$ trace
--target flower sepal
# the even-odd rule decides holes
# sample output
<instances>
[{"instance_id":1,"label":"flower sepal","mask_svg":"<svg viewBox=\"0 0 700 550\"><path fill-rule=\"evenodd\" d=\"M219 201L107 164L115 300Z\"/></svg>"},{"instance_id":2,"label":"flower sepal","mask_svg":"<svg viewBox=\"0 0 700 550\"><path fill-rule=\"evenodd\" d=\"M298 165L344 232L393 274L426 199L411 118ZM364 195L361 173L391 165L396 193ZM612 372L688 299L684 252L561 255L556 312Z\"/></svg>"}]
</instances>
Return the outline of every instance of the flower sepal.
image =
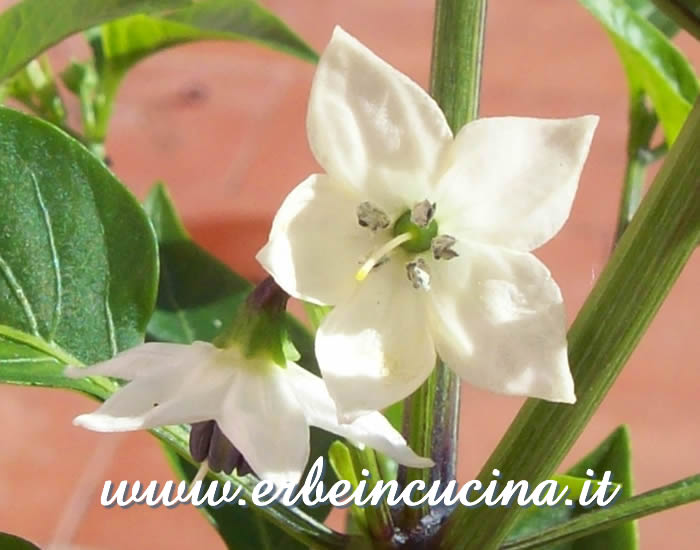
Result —
<instances>
[{"instance_id":1,"label":"flower sepal","mask_svg":"<svg viewBox=\"0 0 700 550\"><path fill-rule=\"evenodd\" d=\"M226 325L212 343L217 347L223 349L236 346L243 356L249 359L256 358L269 359L282 368L286 368L288 361L297 362L300 358L300 354L289 337L287 327L286 305L289 295L278 286L272 278L268 278L255 287L230 323Z\"/></svg>"}]
</instances>

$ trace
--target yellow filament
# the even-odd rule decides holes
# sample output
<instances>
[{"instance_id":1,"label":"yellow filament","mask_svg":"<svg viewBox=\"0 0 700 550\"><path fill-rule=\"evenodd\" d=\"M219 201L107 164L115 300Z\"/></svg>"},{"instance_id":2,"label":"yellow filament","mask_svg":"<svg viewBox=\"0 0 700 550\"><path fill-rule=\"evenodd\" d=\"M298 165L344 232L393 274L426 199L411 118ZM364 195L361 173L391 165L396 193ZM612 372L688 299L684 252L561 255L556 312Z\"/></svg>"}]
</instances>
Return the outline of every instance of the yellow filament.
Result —
<instances>
[{"instance_id":1,"label":"yellow filament","mask_svg":"<svg viewBox=\"0 0 700 550\"><path fill-rule=\"evenodd\" d=\"M413 237L410 233L406 232L395 237L374 251L357 272L354 277L358 282L362 282L377 263L387 254Z\"/></svg>"}]
</instances>

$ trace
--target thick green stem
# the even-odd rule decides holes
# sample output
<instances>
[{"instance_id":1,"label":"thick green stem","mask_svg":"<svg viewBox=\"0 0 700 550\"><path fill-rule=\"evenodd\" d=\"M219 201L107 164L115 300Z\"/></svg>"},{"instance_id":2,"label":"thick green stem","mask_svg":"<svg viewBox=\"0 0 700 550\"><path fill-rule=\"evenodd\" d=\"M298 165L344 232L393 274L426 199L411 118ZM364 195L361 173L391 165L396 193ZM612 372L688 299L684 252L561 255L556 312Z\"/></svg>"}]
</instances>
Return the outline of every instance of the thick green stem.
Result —
<instances>
[{"instance_id":1,"label":"thick green stem","mask_svg":"<svg viewBox=\"0 0 700 550\"><path fill-rule=\"evenodd\" d=\"M478 113L487 0L437 0L436 4L430 86L431 93L443 111L453 132L457 133L463 125L476 117ZM412 395L406 406L404 416L404 433L410 444L419 454L432 457L437 465L431 470L400 469L399 480L405 483L415 480L422 480L428 484L435 480L447 481L455 478L457 432L459 417L459 379L439 360L436 368L426 383ZM427 505L422 508L407 508L402 512L400 523L403 528L412 529L421 518L430 512Z\"/></svg>"},{"instance_id":2,"label":"thick green stem","mask_svg":"<svg viewBox=\"0 0 700 550\"><path fill-rule=\"evenodd\" d=\"M612 385L636 346L700 240L700 138L700 102L697 102L654 182L571 328L568 337L570 362L578 399L575 405L556 404L534 399L528 400L479 475L482 482L490 481L492 469L499 468L502 479L526 480L530 483L537 483L551 475L574 443ZM524 509L515 506L508 508L458 508L442 530L442 549L492 550L499 547Z\"/></svg>"}]
</instances>

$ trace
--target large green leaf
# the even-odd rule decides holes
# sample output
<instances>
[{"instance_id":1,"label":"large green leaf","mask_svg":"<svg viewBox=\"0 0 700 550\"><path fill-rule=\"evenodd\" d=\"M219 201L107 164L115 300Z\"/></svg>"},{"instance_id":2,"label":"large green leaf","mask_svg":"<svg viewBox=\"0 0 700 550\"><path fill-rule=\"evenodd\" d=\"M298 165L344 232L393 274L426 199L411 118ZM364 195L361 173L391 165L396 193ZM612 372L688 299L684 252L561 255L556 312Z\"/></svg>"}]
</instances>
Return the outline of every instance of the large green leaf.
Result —
<instances>
[{"instance_id":1,"label":"large green leaf","mask_svg":"<svg viewBox=\"0 0 700 550\"><path fill-rule=\"evenodd\" d=\"M156 243L151 226L138 202L95 157L76 141L48 123L6 108L0 108L0 305L0 382L77 388L99 396L105 396L92 381L68 380L61 375L64 364L74 362L93 363L141 342L154 305L157 275Z\"/></svg>"},{"instance_id":2,"label":"large green leaf","mask_svg":"<svg viewBox=\"0 0 700 550\"><path fill-rule=\"evenodd\" d=\"M212 340L221 325L232 317L253 286L190 240L178 216L164 186L159 184L154 187L146 201L146 208L159 239L161 277L156 310L148 327L149 337L158 340L189 343L195 340ZM219 508L203 510L230 548L243 549L274 548L302 548L280 529L265 522L260 514L248 509L235 506L224 506ZM290 317L290 334L302 357L300 364L309 370L317 372L313 351L313 340L304 328ZM327 432L311 430L311 463L319 456L327 456L329 446L336 438ZM195 468L171 449L166 448L169 459L182 478L191 479L196 472ZM331 510L327 505L303 510L316 519L324 519ZM336 480L331 470L327 468L324 483L332 483Z\"/></svg>"},{"instance_id":3,"label":"large green leaf","mask_svg":"<svg viewBox=\"0 0 700 550\"><path fill-rule=\"evenodd\" d=\"M68 36L75 33L110 20L138 13L152 13L192 4L193 0L59 0L23 0L0 14L0 82L16 72L46 49Z\"/></svg>"},{"instance_id":4,"label":"large green leaf","mask_svg":"<svg viewBox=\"0 0 700 550\"><path fill-rule=\"evenodd\" d=\"M0 550L40 550L37 546L30 542L26 540L16 536L5 533L0 533Z\"/></svg>"},{"instance_id":5,"label":"large green leaf","mask_svg":"<svg viewBox=\"0 0 700 550\"><path fill-rule=\"evenodd\" d=\"M595 479L601 479L604 472L608 470L612 472L614 482L622 485L619 494L620 499L632 496L633 490L633 483L631 465L631 455L628 429L624 426L620 426L595 448L568 471L566 475L587 479L586 469L592 469L595 473ZM573 542L549 545L545 550L636 550L638 546L638 536L636 522L630 522L577 540ZM590 511L576 506L570 507L561 505L553 507L531 507L522 517L509 536L509 540L525 538L545 529L551 528Z\"/></svg>"},{"instance_id":6,"label":"large green leaf","mask_svg":"<svg viewBox=\"0 0 700 550\"><path fill-rule=\"evenodd\" d=\"M660 30L628 4L629 0L579 0L581 4L593 14L609 33L623 64L632 97L642 91L647 94L661 122L668 142L672 143L677 136L699 91L698 81L688 61Z\"/></svg>"}]
</instances>

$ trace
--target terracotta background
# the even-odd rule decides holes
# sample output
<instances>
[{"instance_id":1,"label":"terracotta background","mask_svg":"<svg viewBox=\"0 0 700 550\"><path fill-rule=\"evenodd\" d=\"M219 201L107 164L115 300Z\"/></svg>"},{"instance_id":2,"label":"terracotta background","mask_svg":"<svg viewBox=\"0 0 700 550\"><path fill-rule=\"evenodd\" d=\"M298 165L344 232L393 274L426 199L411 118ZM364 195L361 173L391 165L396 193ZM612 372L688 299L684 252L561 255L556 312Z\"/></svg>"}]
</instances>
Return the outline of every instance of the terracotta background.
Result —
<instances>
[{"instance_id":1,"label":"terracotta background","mask_svg":"<svg viewBox=\"0 0 700 550\"><path fill-rule=\"evenodd\" d=\"M287 191L315 168L304 135L305 105L314 67L283 55L246 44L202 43L170 50L146 60L131 72L119 94L107 147L117 175L142 199L155 179L166 180L195 240L241 272L255 279L263 275L252 256L265 241L271 217ZM508 114L561 117L597 112L601 121L570 220L559 236L537 253L550 267L565 296L572 320L606 262L612 237L624 165L627 97L621 66L607 36L576 2L545 0L523 2L493 0L489 12L481 114L486 116ZM93 407L88 399L66 392L0 386L0 415L4 431L0 445L0 530L24 535L46 548L124 550L224 548L217 536L194 509L154 510L143 507L104 510L99 506L99 493L104 479L168 479L170 474L155 440L146 434L98 435L71 426L72 417ZM638 492L699 472L700 461L699 394L700 257L695 256L686 269L637 351L568 459L568 464L622 423L630 425ZM334 25L339 23L387 60L425 86L428 78L433 8L433 1L270 0L265 3L278 12L316 48L322 50ZM500 437L522 402L464 387L459 478L470 480ZM641 521L642 548L688 550L698 548L700 505L695 504ZM73 39L56 47L52 55L58 67L68 58L86 53L81 40ZM687 34L676 40L698 66L700 48Z\"/></svg>"}]
</instances>

